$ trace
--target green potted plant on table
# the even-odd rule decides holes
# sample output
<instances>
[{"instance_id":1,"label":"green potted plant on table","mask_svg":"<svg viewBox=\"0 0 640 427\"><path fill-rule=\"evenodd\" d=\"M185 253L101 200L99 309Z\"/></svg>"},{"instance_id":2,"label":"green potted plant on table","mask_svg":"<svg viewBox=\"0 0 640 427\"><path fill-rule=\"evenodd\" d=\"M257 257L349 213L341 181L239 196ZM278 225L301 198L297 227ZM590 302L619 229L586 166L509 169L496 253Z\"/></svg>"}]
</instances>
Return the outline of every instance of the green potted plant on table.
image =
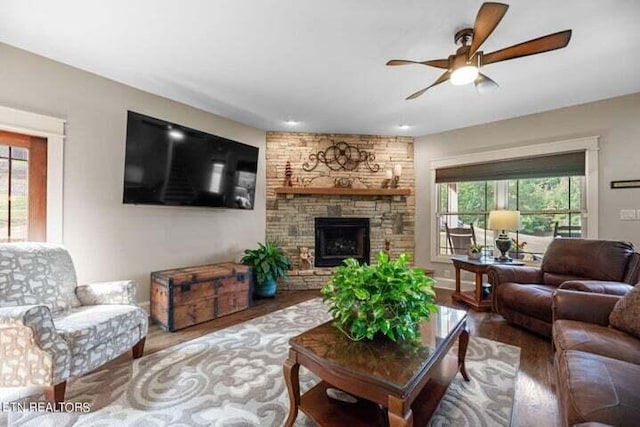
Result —
<instances>
[{"instance_id":1,"label":"green potted plant on table","mask_svg":"<svg viewBox=\"0 0 640 427\"><path fill-rule=\"evenodd\" d=\"M258 243L258 249L247 249L240 263L250 266L253 272L255 281L254 294L259 297L269 298L275 296L277 288L277 280L280 278L287 278L289 270L292 264L290 259L276 243Z\"/></svg>"},{"instance_id":2,"label":"green potted plant on table","mask_svg":"<svg viewBox=\"0 0 640 427\"><path fill-rule=\"evenodd\" d=\"M474 260L478 260L482 258L482 251L485 247L482 245L472 244L469 246L468 253L468 258Z\"/></svg>"},{"instance_id":3,"label":"green potted plant on table","mask_svg":"<svg viewBox=\"0 0 640 427\"><path fill-rule=\"evenodd\" d=\"M361 265L354 259L347 259L342 266L336 268L334 275L322 290L323 300L329 302L329 310L334 319L334 325L352 340L373 339L377 336L385 336L392 340L416 340L419 336L419 323L429 318L437 309L433 287L434 281L425 275L423 269L408 267L409 256L405 253L392 261L386 253L382 252L378 256L376 265Z\"/></svg>"}]
</instances>

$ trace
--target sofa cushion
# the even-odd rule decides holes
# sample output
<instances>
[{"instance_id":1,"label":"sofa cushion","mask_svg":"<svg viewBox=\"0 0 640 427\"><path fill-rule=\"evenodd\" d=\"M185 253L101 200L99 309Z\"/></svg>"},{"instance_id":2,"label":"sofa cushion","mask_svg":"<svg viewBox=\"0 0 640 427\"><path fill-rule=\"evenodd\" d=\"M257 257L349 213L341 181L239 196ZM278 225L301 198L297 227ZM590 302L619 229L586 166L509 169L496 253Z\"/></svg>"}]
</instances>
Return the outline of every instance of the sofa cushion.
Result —
<instances>
[{"instance_id":1,"label":"sofa cushion","mask_svg":"<svg viewBox=\"0 0 640 427\"><path fill-rule=\"evenodd\" d=\"M570 275L545 272L544 272L542 281L544 284L558 287L564 283L568 281L576 281L587 280L587 278Z\"/></svg>"},{"instance_id":2,"label":"sofa cushion","mask_svg":"<svg viewBox=\"0 0 640 427\"><path fill-rule=\"evenodd\" d=\"M594 354L573 350L569 350L560 354L557 359L558 387L558 394L565 418L565 425L572 425L583 422L598 422L618 426L636 426L640 416L640 395L637 388L640 383L640 366L626 362Z\"/></svg>"},{"instance_id":3,"label":"sofa cushion","mask_svg":"<svg viewBox=\"0 0 640 427\"><path fill-rule=\"evenodd\" d=\"M640 284L638 284L616 303L609 317L610 325L615 328L628 333L639 339L640 337Z\"/></svg>"},{"instance_id":4,"label":"sofa cushion","mask_svg":"<svg viewBox=\"0 0 640 427\"><path fill-rule=\"evenodd\" d=\"M54 244L27 242L29 243L18 243L0 244L0 307L27 305L47 305L53 314L81 305L75 294L76 280L75 270L70 255L64 247Z\"/></svg>"},{"instance_id":5,"label":"sofa cushion","mask_svg":"<svg viewBox=\"0 0 640 427\"><path fill-rule=\"evenodd\" d=\"M74 309L54 317L53 321L58 332L67 342L73 355L87 351L122 334L142 325L146 328L148 314L138 307L130 305L99 305L97 306L85 306Z\"/></svg>"},{"instance_id":6,"label":"sofa cushion","mask_svg":"<svg viewBox=\"0 0 640 427\"><path fill-rule=\"evenodd\" d=\"M543 271L555 274L588 278L592 280L615 281L623 281L626 275L628 264L634 251L632 244L625 242L601 240L577 239L569 239L557 238L552 241L545 253L541 267Z\"/></svg>"},{"instance_id":7,"label":"sofa cushion","mask_svg":"<svg viewBox=\"0 0 640 427\"><path fill-rule=\"evenodd\" d=\"M501 303L505 307L527 315L550 323L552 320L552 296L557 287L539 284L502 283L497 289Z\"/></svg>"},{"instance_id":8,"label":"sofa cushion","mask_svg":"<svg viewBox=\"0 0 640 427\"><path fill-rule=\"evenodd\" d=\"M563 319L554 321L553 328L553 339L556 351L578 350L596 354L640 365L640 341L630 335L618 330L595 324L572 320L566 320Z\"/></svg>"}]
</instances>

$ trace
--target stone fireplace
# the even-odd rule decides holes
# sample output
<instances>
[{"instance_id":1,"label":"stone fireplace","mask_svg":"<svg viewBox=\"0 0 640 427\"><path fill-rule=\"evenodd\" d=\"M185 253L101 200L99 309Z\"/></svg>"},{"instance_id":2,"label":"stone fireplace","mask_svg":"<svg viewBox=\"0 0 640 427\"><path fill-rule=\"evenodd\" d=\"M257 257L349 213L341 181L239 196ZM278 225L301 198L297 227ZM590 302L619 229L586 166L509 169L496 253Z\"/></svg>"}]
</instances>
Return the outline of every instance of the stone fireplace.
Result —
<instances>
[{"instance_id":1,"label":"stone fireplace","mask_svg":"<svg viewBox=\"0 0 640 427\"><path fill-rule=\"evenodd\" d=\"M361 135L267 132L266 145L267 195L266 240L278 242L293 261L293 268L290 272L290 279L279 283L279 289L319 289L326 283L333 271L335 265L340 265L342 257L349 255L374 264L377 254L385 249L385 241L389 242L391 256L395 257L402 253L414 254L415 215L413 138ZM374 172L363 165L352 170L333 170L320 163L314 170L307 170L302 166L309 161L309 155L325 149L336 141L343 141L375 155L374 163L379 164L379 170ZM317 242L317 220L327 220L334 225L364 219L368 224L368 236L356 227L322 232ZM398 183L399 188L405 190L403 194L386 193L380 190L385 179L385 171L396 165L401 165L402 175ZM291 164L293 188L317 189L319 191L282 193L287 161ZM308 248L314 257L313 269L304 268L299 258L301 248ZM352 185L347 188L340 187L345 179ZM327 244L327 237L335 242ZM369 247L366 251L365 236Z\"/></svg>"},{"instance_id":2,"label":"stone fireplace","mask_svg":"<svg viewBox=\"0 0 640 427\"><path fill-rule=\"evenodd\" d=\"M315 218L315 266L320 267L332 267L341 265L344 260L348 258L355 258L359 262L369 264L370 260L369 218Z\"/></svg>"}]
</instances>

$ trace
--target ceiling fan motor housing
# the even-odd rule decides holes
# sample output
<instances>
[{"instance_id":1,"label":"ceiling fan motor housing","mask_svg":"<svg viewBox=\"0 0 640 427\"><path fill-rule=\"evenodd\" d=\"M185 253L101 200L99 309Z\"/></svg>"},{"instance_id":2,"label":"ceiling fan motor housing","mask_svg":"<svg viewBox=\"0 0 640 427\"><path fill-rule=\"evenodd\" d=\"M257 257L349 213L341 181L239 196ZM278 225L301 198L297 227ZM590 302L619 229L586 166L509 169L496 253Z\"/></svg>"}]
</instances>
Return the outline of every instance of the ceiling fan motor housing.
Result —
<instances>
[{"instance_id":1,"label":"ceiling fan motor housing","mask_svg":"<svg viewBox=\"0 0 640 427\"><path fill-rule=\"evenodd\" d=\"M456 45L466 46L470 46L473 36L474 32L472 28L465 28L456 32L454 36L454 41Z\"/></svg>"},{"instance_id":2,"label":"ceiling fan motor housing","mask_svg":"<svg viewBox=\"0 0 640 427\"><path fill-rule=\"evenodd\" d=\"M479 69L481 65L481 60L482 52L477 52L473 57L469 58L469 51L470 47L467 45L463 45L457 50L455 55L450 55L448 59L449 61L449 71L452 72L455 70L465 66L474 66Z\"/></svg>"}]
</instances>

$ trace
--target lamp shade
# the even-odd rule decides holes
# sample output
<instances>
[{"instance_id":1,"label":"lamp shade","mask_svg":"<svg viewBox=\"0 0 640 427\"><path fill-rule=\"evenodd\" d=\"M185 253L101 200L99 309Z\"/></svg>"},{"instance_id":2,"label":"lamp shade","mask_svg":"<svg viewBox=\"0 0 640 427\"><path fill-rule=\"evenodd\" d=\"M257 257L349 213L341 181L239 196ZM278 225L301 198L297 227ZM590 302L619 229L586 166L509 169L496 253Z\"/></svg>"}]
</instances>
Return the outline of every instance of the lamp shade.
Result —
<instances>
[{"instance_id":1,"label":"lamp shade","mask_svg":"<svg viewBox=\"0 0 640 427\"><path fill-rule=\"evenodd\" d=\"M489 212L488 228L492 230L504 230L515 231L520 229L520 211L502 210L498 210Z\"/></svg>"}]
</instances>

